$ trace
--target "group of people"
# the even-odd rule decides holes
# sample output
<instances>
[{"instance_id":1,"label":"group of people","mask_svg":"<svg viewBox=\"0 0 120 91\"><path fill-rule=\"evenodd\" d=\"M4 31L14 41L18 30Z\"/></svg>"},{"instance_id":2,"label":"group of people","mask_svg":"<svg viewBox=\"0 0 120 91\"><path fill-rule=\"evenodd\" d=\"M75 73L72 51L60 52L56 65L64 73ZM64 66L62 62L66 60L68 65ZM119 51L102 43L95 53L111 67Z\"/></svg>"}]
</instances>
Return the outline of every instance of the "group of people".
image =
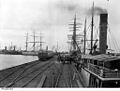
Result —
<instances>
[{"instance_id":1,"label":"group of people","mask_svg":"<svg viewBox=\"0 0 120 91\"><path fill-rule=\"evenodd\" d=\"M69 64L74 63L76 68L77 68L77 70L81 71L81 69L83 66L82 60L81 59L81 55L78 54L74 52L73 53L68 55L62 54L58 54L58 60L64 64L65 63L71 63Z\"/></svg>"},{"instance_id":2,"label":"group of people","mask_svg":"<svg viewBox=\"0 0 120 91\"><path fill-rule=\"evenodd\" d=\"M58 57L58 61L62 62L63 63L67 63L65 62L70 63L72 62L72 58L68 55L61 54L61 56L59 53Z\"/></svg>"}]
</instances>

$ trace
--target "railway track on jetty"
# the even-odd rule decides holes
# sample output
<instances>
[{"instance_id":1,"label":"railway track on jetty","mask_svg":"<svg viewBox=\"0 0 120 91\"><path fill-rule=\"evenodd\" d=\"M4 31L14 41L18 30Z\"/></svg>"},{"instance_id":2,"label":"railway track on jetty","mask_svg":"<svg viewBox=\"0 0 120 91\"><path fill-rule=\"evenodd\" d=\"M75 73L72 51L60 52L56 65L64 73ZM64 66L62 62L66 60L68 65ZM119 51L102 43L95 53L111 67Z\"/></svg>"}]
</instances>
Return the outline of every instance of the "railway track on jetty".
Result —
<instances>
[{"instance_id":1,"label":"railway track on jetty","mask_svg":"<svg viewBox=\"0 0 120 91\"><path fill-rule=\"evenodd\" d=\"M28 63L14 67L0 71L0 87L20 87L24 88L29 87L35 88L33 87L42 88L48 87L51 88L69 88L78 87L82 87L82 83L80 81L78 73L76 70L74 65L70 64L62 64L62 63L58 61L56 57L54 57L47 61L36 61Z\"/></svg>"}]
</instances>

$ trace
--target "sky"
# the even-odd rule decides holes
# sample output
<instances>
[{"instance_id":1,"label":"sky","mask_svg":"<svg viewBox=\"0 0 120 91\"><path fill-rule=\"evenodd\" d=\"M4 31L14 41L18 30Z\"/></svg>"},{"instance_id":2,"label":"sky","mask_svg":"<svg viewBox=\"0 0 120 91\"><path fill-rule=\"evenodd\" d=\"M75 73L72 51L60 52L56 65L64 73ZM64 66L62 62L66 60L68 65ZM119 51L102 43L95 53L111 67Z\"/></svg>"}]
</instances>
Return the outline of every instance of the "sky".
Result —
<instances>
[{"instance_id":1,"label":"sky","mask_svg":"<svg viewBox=\"0 0 120 91\"><path fill-rule=\"evenodd\" d=\"M4 48L4 46L10 46L12 41L12 44L17 46L17 48L20 48L25 49L25 38L27 31L29 34L29 41L32 41L32 34L34 30L35 32L38 37L41 31L43 38L42 37L43 44L43 48L48 45L49 49L53 49L54 48L58 45L58 49L62 51L64 51L68 50L68 46L67 42L68 40L66 35L70 33L68 24L73 22L74 17L76 13L76 17L80 19L77 21L82 23L80 30L81 31L83 30L85 17L86 17L88 22L88 26L90 23L91 18L91 14L90 10L92 6L93 0L0 0L0 44L1 48ZM108 17L109 22L108 24L112 34L117 42L118 43L113 43L114 41L112 42L112 39L109 39L110 42L108 43L112 49L117 49L117 46L116 46L112 44L117 44L119 47L120 36L119 38L120 30L120 19L119 21L120 11L119 13L120 4L119 6L120 0L94 0L94 4L96 9L100 9L95 14L96 20L95 18L95 23L98 28L98 22L97 18L99 17L98 13L102 11L101 10L106 12L107 11L109 15L109 19Z\"/></svg>"}]
</instances>

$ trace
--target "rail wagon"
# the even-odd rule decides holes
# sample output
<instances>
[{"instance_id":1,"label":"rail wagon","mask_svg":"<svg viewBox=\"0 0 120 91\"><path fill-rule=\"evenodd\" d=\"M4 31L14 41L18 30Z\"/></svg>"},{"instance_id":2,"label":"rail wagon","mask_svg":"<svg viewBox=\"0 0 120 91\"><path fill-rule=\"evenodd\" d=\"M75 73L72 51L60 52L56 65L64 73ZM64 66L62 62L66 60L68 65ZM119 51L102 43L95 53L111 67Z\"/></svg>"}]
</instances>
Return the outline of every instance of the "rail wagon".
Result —
<instances>
[{"instance_id":1,"label":"rail wagon","mask_svg":"<svg viewBox=\"0 0 120 91\"><path fill-rule=\"evenodd\" d=\"M38 57L40 61L46 61L53 57L54 55L54 53L52 52L43 51L38 53Z\"/></svg>"}]
</instances>

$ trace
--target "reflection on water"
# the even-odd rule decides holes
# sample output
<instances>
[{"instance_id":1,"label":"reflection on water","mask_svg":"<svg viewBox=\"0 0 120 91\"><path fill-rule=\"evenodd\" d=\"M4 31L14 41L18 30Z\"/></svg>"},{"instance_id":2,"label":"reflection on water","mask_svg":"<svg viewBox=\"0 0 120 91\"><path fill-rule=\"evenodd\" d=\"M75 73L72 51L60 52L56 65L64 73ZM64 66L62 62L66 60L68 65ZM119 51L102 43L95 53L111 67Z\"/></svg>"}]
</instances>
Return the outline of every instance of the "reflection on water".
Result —
<instances>
[{"instance_id":1,"label":"reflection on water","mask_svg":"<svg viewBox=\"0 0 120 91\"><path fill-rule=\"evenodd\" d=\"M4 55L0 54L0 70L7 68L8 68L18 65L29 62L39 59L38 58L37 56L29 56L15 55Z\"/></svg>"}]
</instances>

